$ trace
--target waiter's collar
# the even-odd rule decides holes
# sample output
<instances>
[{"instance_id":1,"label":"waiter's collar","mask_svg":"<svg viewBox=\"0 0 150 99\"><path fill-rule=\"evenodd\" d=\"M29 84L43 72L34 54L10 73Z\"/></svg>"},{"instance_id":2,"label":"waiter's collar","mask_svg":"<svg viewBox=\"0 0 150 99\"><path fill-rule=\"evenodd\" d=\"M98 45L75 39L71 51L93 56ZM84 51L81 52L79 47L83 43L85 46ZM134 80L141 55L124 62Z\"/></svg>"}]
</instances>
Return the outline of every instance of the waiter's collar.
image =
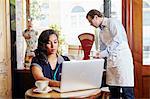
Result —
<instances>
[{"instance_id":1,"label":"waiter's collar","mask_svg":"<svg viewBox=\"0 0 150 99\"><path fill-rule=\"evenodd\" d=\"M103 27L107 26L107 22L108 18L103 17L103 19L100 25L99 24L100 29L105 28Z\"/></svg>"}]
</instances>

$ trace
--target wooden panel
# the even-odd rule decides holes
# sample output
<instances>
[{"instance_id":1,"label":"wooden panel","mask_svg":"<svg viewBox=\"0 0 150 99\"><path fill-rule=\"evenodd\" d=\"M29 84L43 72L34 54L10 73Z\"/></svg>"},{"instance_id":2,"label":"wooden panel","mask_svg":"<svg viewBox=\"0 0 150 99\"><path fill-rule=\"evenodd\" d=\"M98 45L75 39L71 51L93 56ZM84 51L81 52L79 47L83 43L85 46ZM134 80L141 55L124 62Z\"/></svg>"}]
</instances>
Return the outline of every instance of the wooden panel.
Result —
<instances>
[{"instance_id":1,"label":"wooden panel","mask_svg":"<svg viewBox=\"0 0 150 99\"><path fill-rule=\"evenodd\" d=\"M24 95L26 91L27 90L33 87L34 85L34 81L35 83L33 76L31 74L30 70L15 70L14 75L14 86L13 84L14 88L13 96L14 94L13 98L17 99L15 98L22 98L20 99L24 98Z\"/></svg>"},{"instance_id":2,"label":"wooden panel","mask_svg":"<svg viewBox=\"0 0 150 99\"><path fill-rule=\"evenodd\" d=\"M124 26L127 33L128 40L130 48L132 49L132 38L131 25L132 25L131 22L132 21L130 16L131 10L131 5L130 0L122 0L122 22Z\"/></svg>"},{"instance_id":3,"label":"wooden panel","mask_svg":"<svg viewBox=\"0 0 150 99\"><path fill-rule=\"evenodd\" d=\"M29 25L27 21L29 20L27 19L31 17L30 14L30 0L26 0L26 24L27 22L26 27L28 27L28 25Z\"/></svg>"},{"instance_id":4,"label":"wooden panel","mask_svg":"<svg viewBox=\"0 0 150 99\"><path fill-rule=\"evenodd\" d=\"M142 75L145 76L150 76L150 66L143 66L142 69ZM150 83L149 82L149 84L150 84Z\"/></svg>"},{"instance_id":5,"label":"wooden panel","mask_svg":"<svg viewBox=\"0 0 150 99\"><path fill-rule=\"evenodd\" d=\"M143 79L143 90L145 91L142 92L143 96L142 97L146 99L149 99L150 97L150 76L144 76Z\"/></svg>"},{"instance_id":6,"label":"wooden panel","mask_svg":"<svg viewBox=\"0 0 150 99\"><path fill-rule=\"evenodd\" d=\"M133 12L132 10L133 16L133 23L132 24L133 28L133 32L134 40L133 38L134 47L134 51L140 54L141 56L142 52L142 0L133 0Z\"/></svg>"},{"instance_id":7,"label":"wooden panel","mask_svg":"<svg viewBox=\"0 0 150 99\"><path fill-rule=\"evenodd\" d=\"M30 16L30 0L26 0L26 18L29 18Z\"/></svg>"},{"instance_id":8,"label":"wooden panel","mask_svg":"<svg viewBox=\"0 0 150 99\"><path fill-rule=\"evenodd\" d=\"M139 91L142 89L140 85L142 84L142 81L141 74L142 76L141 71L141 65L140 61L138 61L140 55L136 53L133 53L134 59L134 70L135 72L134 73L135 77L134 75L135 79L135 86L134 90L135 92L135 96L136 98L141 96L138 94L142 91Z\"/></svg>"},{"instance_id":9,"label":"wooden panel","mask_svg":"<svg viewBox=\"0 0 150 99\"><path fill-rule=\"evenodd\" d=\"M133 38L132 42L133 40L132 48L134 60L135 70L135 94L136 98L141 98L142 96L142 54L141 56L142 52L142 0L132 0L132 9L133 7L132 12L132 34Z\"/></svg>"}]
</instances>

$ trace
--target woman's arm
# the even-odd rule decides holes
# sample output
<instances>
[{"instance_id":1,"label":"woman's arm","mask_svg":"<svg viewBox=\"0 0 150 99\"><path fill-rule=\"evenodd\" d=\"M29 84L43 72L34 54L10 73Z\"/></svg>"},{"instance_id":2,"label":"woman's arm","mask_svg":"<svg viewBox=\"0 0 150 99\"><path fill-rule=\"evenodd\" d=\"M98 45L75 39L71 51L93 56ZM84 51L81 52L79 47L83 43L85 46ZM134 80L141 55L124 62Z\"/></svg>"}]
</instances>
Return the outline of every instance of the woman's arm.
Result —
<instances>
[{"instance_id":1,"label":"woman's arm","mask_svg":"<svg viewBox=\"0 0 150 99\"><path fill-rule=\"evenodd\" d=\"M36 81L39 80L48 80L49 82L49 86L54 87L60 87L60 82L58 81L52 80L48 78L44 77L42 70L38 67L33 65L31 68L32 73L34 78Z\"/></svg>"}]
</instances>

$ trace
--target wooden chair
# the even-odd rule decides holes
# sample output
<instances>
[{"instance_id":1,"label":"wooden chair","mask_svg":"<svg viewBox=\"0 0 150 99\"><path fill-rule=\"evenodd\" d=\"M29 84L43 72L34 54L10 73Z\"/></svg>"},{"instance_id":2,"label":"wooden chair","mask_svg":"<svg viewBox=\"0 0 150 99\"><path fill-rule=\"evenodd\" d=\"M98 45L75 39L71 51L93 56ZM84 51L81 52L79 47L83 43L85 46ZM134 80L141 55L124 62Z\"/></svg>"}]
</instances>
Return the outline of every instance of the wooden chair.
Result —
<instances>
[{"instance_id":1,"label":"wooden chair","mask_svg":"<svg viewBox=\"0 0 150 99\"><path fill-rule=\"evenodd\" d=\"M83 60L87 60L90 59L90 55L89 57L91 49L95 39L94 36L94 34L88 33L83 33L78 36L78 37L80 41L84 54Z\"/></svg>"},{"instance_id":2,"label":"wooden chair","mask_svg":"<svg viewBox=\"0 0 150 99\"><path fill-rule=\"evenodd\" d=\"M101 99L109 99L110 97L110 92L108 88L109 87L102 87L101 90Z\"/></svg>"},{"instance_id":3,"label":"wooden chair","mask_svg":"<svg viewBox=\"0 0 150 99\"><path fill-rule=\"evenodd\" d=\"M68 45L68 56L70 60L76 60L77 58L77 60L81 58L83 55L83 51L81 45Z\"/></svg>"}]
</instances>

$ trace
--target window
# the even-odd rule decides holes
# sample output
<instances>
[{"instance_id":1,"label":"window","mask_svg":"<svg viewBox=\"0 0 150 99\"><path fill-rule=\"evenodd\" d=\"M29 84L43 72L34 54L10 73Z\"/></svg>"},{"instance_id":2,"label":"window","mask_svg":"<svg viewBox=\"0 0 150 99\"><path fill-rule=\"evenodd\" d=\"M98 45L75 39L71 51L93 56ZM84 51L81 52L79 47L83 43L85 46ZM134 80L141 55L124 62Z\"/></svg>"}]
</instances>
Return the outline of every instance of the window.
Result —
<instances>
[{"instance_id":1,"label":"window","mask_svg":"<svg viewBox=\"0 0 150 99\"><path fill-rule=\"evenodd\" d=\"M84 25L83 22L85 14L85 9L84 11L83 7L79 6L75 6L71 11L71 18L70 23L71 21L71 27L74 28L79 28L81 24L82 27Z\"/></svg>"},{"instance_id":2,"label":"window","mask_svg":"<svg viewBox=\"0 0 150 99\"><path fill-rule=\"evenodd\" d=\"M150 63L150 16L149 18L150 14L150 1L148 0L143 0L143 65L149 65Z\"/></svg>"},{"instance_id":3,"label":"window","mask_svg":"<svg viewBox=\"0 0 150 99\"><path fill-rule=\"evenodd\" d=\"M122 0L111 0L111 17L116 18L120 21L122 21ZM116 2L117 2L117 3L116 4Z\"/></svg>"},{"instance_id":4,"label":"window","mask_svg":"<svg viewBox=\"0 0 150 99\"><path fill-rule=\"evenodd\" d=\"M95 33L95 28L94 28L91 26L90 25L86 18L86 15L89 10L94 9L101 10L99 11L103 12L104 5L104 1L98 0L85 0L87 1L81 0L30 0L30 14L33 19L33 28L38 31L39 35L38 33L39 36L41 32L42 31L51 27L52 26L56 26L60 29L61 33L61 37L64 41L62 42L65 42L64 45L60 46L64 49L62 50L63 54L68 54L68 46L71 45L80 45L80 41L78 39L78 35L82 33L88 32L89 33ZM17 44L17 68L23 68L25 49L26 48L25 45L26 45L23 37L22 36L22 31L26 29L25 24L26 14L24 14L25 12L25 1L16 1L18 7L16 7L17 11L17 18L19 18L19 20L16 24L20 26L17 31L17 42L20 42L18 43ZM120 21L121 19L121 1L123 0L110 0L111 2L111 17L114 17L119 19ZM117 7L116 5L117 3ZM23 14L23 18L22 16Z\"/></svg>"},{"instance_id":5,"label":"window","mask_svg":"<svg viewBox=\"0 0 150 99\"><path fill-rule=\"evenodd\" d=\"M96 0L90 1L92 0L87 0L86 2L83 0L63 0L65 1L61 1L60 6L61 4L61 22L60 27L61 25L61 29L62 35L63 33L66 37L66 41L68 45L80 45L80 41L78 39L78 35L82 33L88 32L89 33L94 33L94 28L90 26L89 22L87 21L86 16L87 12L92 9L97 9L103 11L102 8L103 10L103 2L99 1L101 0Z\"/></svg>"}]
</instances>

